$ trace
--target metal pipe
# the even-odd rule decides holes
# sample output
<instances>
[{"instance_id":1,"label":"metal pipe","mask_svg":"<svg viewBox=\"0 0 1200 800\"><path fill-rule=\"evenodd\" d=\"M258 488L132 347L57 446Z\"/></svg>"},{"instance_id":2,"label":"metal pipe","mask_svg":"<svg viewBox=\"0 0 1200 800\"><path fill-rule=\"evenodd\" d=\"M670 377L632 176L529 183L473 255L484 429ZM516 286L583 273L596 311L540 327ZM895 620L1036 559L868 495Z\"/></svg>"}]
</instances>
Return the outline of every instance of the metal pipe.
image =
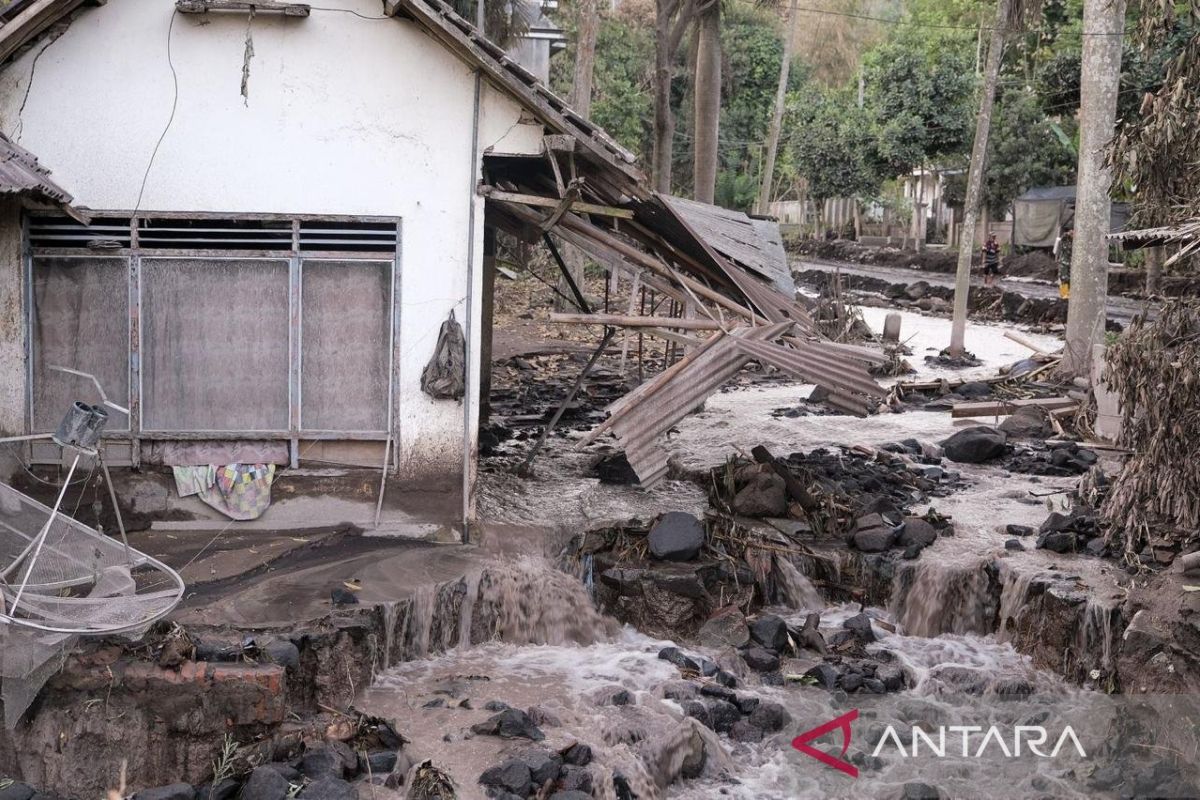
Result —
<instances>
[{"instance_id":1,"label":"metal pipe","mask_svg":"<svg viewBox=\"0 0 1200 800\"><path fill-rule=\"evenodd\" d=\"M475 190L481 171L479 139L482 74L476 69L475 74L468 191L469 205L465 305L465 338L468 355L472 350L473 322L473 291L475 246L476 204L479 200ZM472 359L468 358L465 365L467 390L463 399L462 523L463 527L462 544L469 543L469 527L472 509L471 496L473 489L472 466L475 456L471 438L472 416L478 416L472 413L472 393L478 389L478 380L471 386ZM483 16L479 10L479 25L482 30Z\"/></svg>"},{"instance_id":2,"label":"metal pipe","mask_svg":"<svg viewBox=\"0 0 1200 800\"><path fill-rule=\"evenodd\" d=\"M117 500L117 496L115 490L107 464L98 447L96 456L101 467L108 490L122 541L125 551L127 561L132 567L132 558L122 515Z\"/></svg>"},{"instance_id":3,"label":"metal pipe","mask_svg":"<svg viewBox=\"0 0 1200 800\"><path fill-rule=\"evenodd\" d=\"M23 579L10 608L9 615L15 614L23 593L26 587L33 568L41 551L50 528L57 516L67 490L71 483L71 479L81 456L80 452L76 452L75 456L49 517L39 533L34 546L34 551L28 562Z\"/></svg>"}]
</instances>

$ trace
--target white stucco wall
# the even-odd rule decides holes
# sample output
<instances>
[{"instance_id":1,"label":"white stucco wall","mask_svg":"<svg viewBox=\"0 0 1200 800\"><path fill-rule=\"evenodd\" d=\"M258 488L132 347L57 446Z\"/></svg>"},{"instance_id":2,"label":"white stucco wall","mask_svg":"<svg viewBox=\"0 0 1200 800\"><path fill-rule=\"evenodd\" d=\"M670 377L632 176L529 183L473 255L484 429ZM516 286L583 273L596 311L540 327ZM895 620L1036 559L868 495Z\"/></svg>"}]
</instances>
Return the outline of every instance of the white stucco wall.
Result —
<instances>
[{"instance_id":1,"label":"white stucco wall","mask_svg":"<svg viewBox=\"0 0 1200 800\"><path fill-rule=\"evenodd\" d=\"M404 219L400 291L398 452L402 475L458 471L463 461L464 419L476 418L459 403L432 401L419 390L420 374L434 347L440 323L451 309L465 322L469 294L478 310L483 208L471 192L478 175L478 161L472 165L475 73L412 23L395 19L364 19L350 13L316 10L306 19L259 13L249 25L254 51L249 67L248 100L240 93L248 20L244 13L175 14L173 0L112 0L82 13L39 57L30 83L31 66L44 41L4 69L0 77L0 127L36 155L83 207L116 210L386 215ZM480 113L478 151L538 152L542 127L523 121L519 106L484 83ZM327 6L379 18L381 3L365 0L328 0ZM472 270L468 270L470 204L476 204ZM179 85L174 117L164 135L176 93L167 51L169 30L170 58ZM479 325L472 325L470 346L477 354ZM478 364L474 363L471 382L477 386Z\"/></svg>"}]
</instances>

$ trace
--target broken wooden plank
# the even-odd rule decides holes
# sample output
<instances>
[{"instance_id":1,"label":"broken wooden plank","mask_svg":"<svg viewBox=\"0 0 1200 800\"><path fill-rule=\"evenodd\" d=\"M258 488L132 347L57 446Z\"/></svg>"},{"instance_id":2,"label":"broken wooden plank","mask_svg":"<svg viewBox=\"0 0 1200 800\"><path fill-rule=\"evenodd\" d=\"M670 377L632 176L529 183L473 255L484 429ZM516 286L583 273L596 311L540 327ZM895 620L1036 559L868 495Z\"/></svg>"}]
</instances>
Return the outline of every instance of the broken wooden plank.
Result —
<instances>
[{"instance_id":1,"label":"broken wooden plank","mask_svg":"<svg viewBox=\"0 0 1200 800\"><path fill-rule=\"evenodd\" d=\"M490 199L521 203L527 205L556 209L560 206L561 199L527 194L503 191L484 185L480 190L480 194ZM579 213L586 213L625 219L633 219L635 213L631 210L580 201L571 202L570 210Z\"/></svg>"},{"instance_id":2,"label":"broken wooden plank","mask_svg":"<svg viewBox=\"0 0 1200 800\"><path fill-rule=\"evenodd\" d=\"M1068 397L1051 397L1045 398L967 402L954 404L951 411L952 418L995 416L1002 416L1011 414L1021 407L1036 406L1041 407L1049 411L1067 409L1078 405L1078 401Z\"/></svg>"},{"instance_id":3,"label":"broken wooden plank","mask_svg":"<svg viewBox=\"0 0 1200 800\"><path fill-rule=\"evenodd\" d=\"M303 3L287 3L274 0L177 0L176 8L180 13L189 14L202 14L211 11L252 11L256 13L281 13L285 16L300 17L309 17L311 10L311 6Z\"/></svg>"},{"instance_id":4,"label":"broken wooden plank","mask_svg":"<svg viewBox=\"0 0 1200 800\"><path fill-rule=\"evenodd\" d=\"M549 315L550 322L560 324L600 325L622 327L637 327L650 328L657 327L671 329L713 331L722 329L716 322L706 319L693 319L632 315L553 313Z\"/></svg>"},{"instance_id":5,"label":"broken wooden plank","mask_svg":"<svg viewBox=\"0 0 1200 800\"><path fill-rule=\"evenodd\" d=\"M1042 356L1051 356L1050 352L1033 343L1019 334L1012 331L1004 331L1003 336L1031 350L1035 353Z\"/></svg>"}]
</instances>

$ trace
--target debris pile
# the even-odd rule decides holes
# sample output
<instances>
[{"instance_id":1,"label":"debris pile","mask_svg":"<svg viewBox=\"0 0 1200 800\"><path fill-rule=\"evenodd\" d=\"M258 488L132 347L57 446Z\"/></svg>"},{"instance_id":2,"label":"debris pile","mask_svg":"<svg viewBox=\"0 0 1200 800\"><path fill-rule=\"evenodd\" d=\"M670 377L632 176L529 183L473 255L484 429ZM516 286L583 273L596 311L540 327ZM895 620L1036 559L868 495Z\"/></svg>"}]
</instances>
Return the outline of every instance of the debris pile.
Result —
<instances>
[{"instance_id":1,"label":"debris pile","mask_svg":"<svg viewBox=\"0 0 1200 800\"><path fill-rule=\"evenodd\" d=\"M1200 527L1200 472L1196 463L1196 444L1200 437L1200 302L1178 301L1165 304L1153 321L1144 314L1136 318L1128 331L1108 349L1104 380L1109 389L1118 395L1122 417L1121 444L1134 452L1117 478L1103 507L1103 515L1110 525L1110 545L1122 547L1127 561L1133 563L1152 537L1165 538L1184 550L1193 549Z\"/></svg>"}]
</instances>

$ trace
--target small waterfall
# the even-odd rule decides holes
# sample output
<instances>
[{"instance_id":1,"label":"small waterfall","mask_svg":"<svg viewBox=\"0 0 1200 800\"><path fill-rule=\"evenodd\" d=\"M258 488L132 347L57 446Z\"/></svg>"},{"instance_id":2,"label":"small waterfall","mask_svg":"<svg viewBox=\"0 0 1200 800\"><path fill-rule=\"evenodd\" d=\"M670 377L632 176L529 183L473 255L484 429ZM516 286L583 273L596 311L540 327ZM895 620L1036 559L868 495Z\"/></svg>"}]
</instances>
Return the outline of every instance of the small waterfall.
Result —
<instances>
[{"instance_id":1,"label":"small waterfall","mask_svg":"<svg viewBox=\"0 0 1200 800\"><path fill-rule=\"evenodd\" d=\"M482 571L470 574L464 578L466 589L460 608L458 639L458 647L466 649L473 643L471 638L473 625L474 611L479 595L479 585L482 578Z\"/></svg>"},{"instance_id":2,"label":"small waterfall","mask_svg":"<svg viewBox=\"0 0 1200 800\"><path fill-rule=\"evenodd\" d=\"M388 669L391 665L393 647L395 639L395 631L399 614L400 604L394 601L386 601L381 604L382 623L384 635L382 658L380 662L382 669Z\"/></svg>"},{"instance_id":3,"label":"small waterfall","mask_svg":"<svg viewBox=\"0 0 1200 800\"><path fill-rule=\"evenodd\" d=\"M530 558L513 562L490 565L484 570L478 583L478 595L471 624L474 641L497 640L517 644L562 644L570 642L588 644L607 639L615 633L617 624L597 611L583 584L575 578L552 567L543 560Z\"/></svg>"},{"instance_id":4,"label":"small waterfall","mask_svg":"<svg viewBox=\"0 0 1200 800\"><path fill-rule=\"evenodd\" d=\"M1077 635L1077 647L1081 662L1098 666L1102 673L1110 673L1113 667L1112 654L1114 631L1119 623L1120 607L1107 605L1089 600L1085 605ZM1089 657L1098 653L1099 660Z\"/></svg>"},{"instance_id":5,"label":"small waterfall","mask_svg":"<svg viewBox=\"0 0 1200 800\"><path fill-rule=\"evenodd\" d=\"M1016 630L1023 612L1028 603L1030 592L1036 573L1030 571L1018 572L1008 567L1001 561L1000 578L1002 585L999 616L999 625L996 636L999 641L1011 641Z\"/></svg>"},{"instance_id":6,"label":"small waterfall","mask_svg":"<svg viewBox=\"0 0 1200 800\"><path fill-rule=\"evenodd\" d=\"M995 630L999 604L998 589L989 561L981 561L966 567L953 567L924 559L915 563L910 562L898 567L889 610L906 635L930 637L945 633L987 635Z\"/></svg>"},{"instance_id":7,"label":"small waterfall","mask_svg":"<svg viewBox=\"0 0 1200 800\"><path fill-rule=\"evenodd\" d=\"M800 610L821 611L827 604L807 576L800 571L789 559L776 554L775 559L775 581L778 592L783 602L789 607Z\"/></svg>"},{"instance_id":8,"label":"small waterfall","mask_svg":"<svg viewBox=\"0 0 1200 800\"><path fill-rule=\"evenodd\" d=\"M409 608L406 623L404 650L408 658L429 656L430 641L433 624L434 595L437 587L430 585L420 585L415 590Z\"/></svg>"}]
</instances>

